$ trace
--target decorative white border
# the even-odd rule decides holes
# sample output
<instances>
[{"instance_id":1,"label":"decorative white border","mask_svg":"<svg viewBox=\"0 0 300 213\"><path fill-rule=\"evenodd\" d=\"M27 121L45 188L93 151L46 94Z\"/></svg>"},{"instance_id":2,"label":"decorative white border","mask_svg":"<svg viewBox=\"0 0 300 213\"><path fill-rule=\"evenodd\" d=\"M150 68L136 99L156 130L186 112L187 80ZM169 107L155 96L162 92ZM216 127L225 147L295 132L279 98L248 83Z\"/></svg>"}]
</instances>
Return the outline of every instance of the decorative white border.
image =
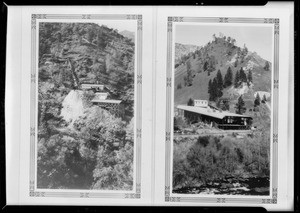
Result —
<instances>
[{"instance_id":1,"label":"decorative white border","mask_svg":"<svg viewBox=\"0 0 300 213\"><path fill-rule=\"evenodd\" d=\"M34 197L42 197L87 198L116 198L123 199L127 198L134 199L141 199L141 152L142 146L141 142L142 132L142 42L143 24L142 15L138 14L63 14L32 14L31 19L31 88L30 95L31 93L30 112L30 150L29 183L29 196ZM87 20L137 20L137 28L136 57L136 68L135 72L136 90L135 98L136 106L135 111L136 115L135 126L135 152L136 156L135 175L135 192L131 193L119 192L109 192L92 190L81 192L80 191L74 192L57 190L51 191L36 189L36 168L35 164L36 156L36 136L37 132L36 121L36 91L37 79L36 66L37 60L36 56L37 50L36 42L37 36L36 27L38 19L50 19Z\"/></svg>"},{"instance_id":2,"label":"decorative white border","mask_svg":"<svg viewBox=\"0 0 300 213\"><path fill-rule=\"evenodd\" d=\"M279 85L279 18L240 18L218 17L168 17L167 28L167 59L166 92L166 108L165 155L165 202L184 202L207 203L232 203L255 204L277 204L278 178L278 107ZM171 189L170 181L171 169L171 137L173 133L172 122L172 90L173 92L172 80L173 76L172 71L172 49L173 23L175 22L209 23L218 23L225 24L229 23L262 24L270 24L270 26L274 26L274 54L273 77L273 130L271 147L272 155L272 165L270 178L272 186L271 195L267 198L244 197L240 198L230 197L220 197L216 196L212 197L198 196L200 197L176 196L172 196L170 191Z\"/></svg>"}]
</instances>

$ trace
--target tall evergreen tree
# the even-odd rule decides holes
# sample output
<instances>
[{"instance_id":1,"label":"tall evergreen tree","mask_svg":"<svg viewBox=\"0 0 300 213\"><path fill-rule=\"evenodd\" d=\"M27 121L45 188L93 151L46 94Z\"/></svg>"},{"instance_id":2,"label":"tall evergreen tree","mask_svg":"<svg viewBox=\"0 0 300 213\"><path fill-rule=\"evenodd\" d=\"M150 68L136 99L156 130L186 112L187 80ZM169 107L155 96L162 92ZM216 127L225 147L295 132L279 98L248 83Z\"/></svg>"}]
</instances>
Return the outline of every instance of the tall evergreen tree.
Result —
<instances>
[{"instance_id":1,"label":"tall evergreen tree","mask_svg":"<svg viewBox=\"0 0 300 213\"><path fill-rule=\"evenodd\" d=\"M261 99L259 94L258 92L254 101L254 107L255 107L260 105Z\"/></svg>"},{"instance_id":2,"label":"tall evergreen tree","mask_svg":"<svg viewBox=\"0 0 300 213\"><path fill-rule=\"evenodd\" d=\"M269 62L267 60L265 63L264 70L269 71L270 67Z\"/></svg>"},{"instance_id":3,"label":"tall evergreen tree","mask_svg":"<svg viewBox=\"0 0 300 213\"><path fill-rule=\"evenodd\" d=\"M218 89L222 90L223 88L223 78L221 73L219 69L216 76L217 79Z\"/></svg>"},{"instance_id":4,"label":"tall evergreen tree","mask_svg":"<svg viewBox=\"0 0 300 213\"><path fill-rule=\"evenodd\" d=\"M212 82L210 78L208 85L208 94L210 94L212 89Z\"/></svg>"},{"instance_id":5,"label":"tall evergreen tree","mask_svg":"<svg viewBox=\"0 0 300 213\"><path fill-rule=\"evenodd\" d=\"M242 94L238 99L238 101L235 106L236 112L238 114L243 114L246 110L245 103L242 97Z\"/></svg>"},{"instance_id":6,"label":"tall evergreen tree","mask_svg":"<svg viewBox=\"0 0 300 213\"><path fill-rule=\"evenodd\" d=\"M215 101L217 99L218 93L218 84L216 78L214 78L211 84L210 95L209 100L211 101Z\"/></svg>"},{"instance_id":7,"label":"tall evergreen tree","mask_svg":"<svg viewBox=\"0 0 300 213\"><path fill-rule=\"evenodd\" d=\"M234 86L235 88L239 87L240 83L240 74L238 70L237 71L235 75Z\"/></svg>"},{"instance_id":8,"label":"tall evergreen tree","mask_svg":"<svg viewBox=\"0 0 300 213\"><path fill-rule=\"evenodd\" d=\"M232 85L233 74L231 68L232 67L228 67L227 71L224 78L224 87L227 87Z\"/></svg>"},{"instance_id":9,"label":"tall evergreen tree","mask_svg":"<svg viewBox=\"0 0 300 213\"><path fill-rule=\"evenodd\" d=\"M262 99L261 102L262 103L266 103L267 101L266 95L264 94Z\"/></svg>"},{"instance_id":10,"label":"tall evergreen tree","mask_svg":"<svg viewBox=\"0 0 300 213\"><path fill-rule=\"evenodd\" d=\"M240 81L243 82L247 82L247 77L242 67L241 68L239 73L240 79Z\"/></svg>"},{"instance_id":11,"label":"tall evergreen tree","mask_svg":"<svg viewBox=\"0 0 300 213\"><path fill-rule=\"evenodd\" d=\"M194 100L191 98L190 97L187 103L188 106L194 106Z\"/></svg>"}]
</instances>

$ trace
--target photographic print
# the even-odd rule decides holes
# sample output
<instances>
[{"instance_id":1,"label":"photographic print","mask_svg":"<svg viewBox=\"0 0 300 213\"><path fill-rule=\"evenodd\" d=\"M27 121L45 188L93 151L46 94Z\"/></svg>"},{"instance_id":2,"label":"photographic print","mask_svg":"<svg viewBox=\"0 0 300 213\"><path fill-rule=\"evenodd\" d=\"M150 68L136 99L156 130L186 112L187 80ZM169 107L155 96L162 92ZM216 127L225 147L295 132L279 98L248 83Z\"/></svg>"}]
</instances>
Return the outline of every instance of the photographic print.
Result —
<instances>
[{"instance_id":1,"label":"photographic print","mask_svg":"<svg viewBox=\"0 0 300 213\"><path fill-rule=\"evenodd\" d=\"M170 168L170 187L167 187L167 193L171 193L178 201L188 198L177 196L186 195L206 195L271 196L271 147L273 104L273 72L274 30L272 25L258 25L221 23L213 24L177 23L171 26L169 21L169 27L172 31L172 52L167 56L171 59L169 71L173 88L167 89L171 103L169 111L171 125L170 132L171 139L169 148L171 157L169 164ZM185 21L173 18L174 23ZM222 199L215 202L226 202ZM220 22L217 18L215 22Z\"/></svg>"},{"instance_id":2,"label":"photographic print","mask_svg":"<svg viewBox=\"0 0 300 213\"><path fill-rule=\"evenodd\" d=\"M140 133L136 134L135 128L140 128L140 121L136 122L137 108L137 93L136 89L141 90L140 86L136 86L136 49L140 52L140 47L136 48L137 42L140 46L137 30L137 15L131 16L124 15L123 20L94 19L90 16L82 16L92 20L84 21L41 21L36 24L38 39L36 89L37 99L36 124L37 128L36 137L36 189L64 189L130 191L135 189L140 193L140 180L136 180L136 173L135 156L140 154L140 140L136 140L135 136L140 137ZM139 197L130 195L125 194L124 197ZM34 189L34 184L32 180L32 189ZM139 108L141 103L138 100ZM134 19L129 21L125 19Z\"/></svg>"}]
</instances>

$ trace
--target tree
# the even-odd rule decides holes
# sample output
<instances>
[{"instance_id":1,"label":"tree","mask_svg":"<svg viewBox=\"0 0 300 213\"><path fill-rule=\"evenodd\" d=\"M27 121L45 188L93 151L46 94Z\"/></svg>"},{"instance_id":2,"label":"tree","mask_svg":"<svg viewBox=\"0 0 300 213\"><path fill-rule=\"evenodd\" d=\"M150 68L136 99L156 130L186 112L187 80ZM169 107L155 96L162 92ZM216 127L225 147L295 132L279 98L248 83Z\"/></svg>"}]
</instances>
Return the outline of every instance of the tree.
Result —
<instances>
[{"instance_id":1,"label":"tree","mask_svg":"<svg viewBox=\"0 0 300 213\"><path fill-rule=\"evenodd\" d=\"M270 69L270 65L268 61L266 61L265 64L264 69L265 71L269 71Z\"/></svg>"},{"instance_id":2,"label":"tree","mask_svg":"<svg viewBox=\"0 0 300 213\"><path fill-rule=\"evenodd\" d=\"M243 82L247 82L247 77L242 67L241 68L239 73L240 81Z\"/></svg>"},{"instance_id":3,"label":"tree","mask_svg":"<svg viewBox=\"0 0 300 213\"><path fill-rule=\"evenodd\" d=\"M215 101L215 100L217 96L217 82L215 77L212 82L211 79L210 82L212 83L209 83L210 87L209 85L209 95L210 93L209 100L211 101Z\"/></svg>"},{"instance_id":4,"label":"tree","mask_svg":"<svg viewBox=\"0 0 300 213\"><path fill-rule=\"evenodd\" d=\"M259 94L258 91L255 99L254 102L254 107L256 107L260 105L261 101L261 99Z\"/></svg>"},{"instance_id":5,"label":"tree","mask_svg":"<svg viewBox=\"0 0 300 213\"><path fill-rule=\"evenodd\" d=\"M240 84L240 75L238 69L235 75L234 86L236 89Z\"/></svg>"},{"instance_id":6,"label":"tree","mask_svg":"<svg viewBox=\"0 0 300 213\"><path fill-rule=\"evenodd\" d=\"M212 101L217 101L215 100L223 95L222 91L223 90L219 88L217 78L215 77L212 82L210 87L210 91L209 95L210 93L209 100Z\"/></svg>"},{"instance_id":7,"label":"tree","mask_svg":"<svg viewBox=\"0 0 300 213\"><path fill-rule=\"evenodd\" d=\"M219 69L216 76L217 80L218 89L222 90L223 88L223 78L221 73Z\"/></svg>"},{"instance_id":8,"label":"tree","mask_svg":"<svg viewBox=\"0 0 300 213\"><path fill-rule=\"evenodd\" d=\"M253 71L249 70L248 75L248 82L252 82L251 83L253 82L252 76L252 72Z\"/></svg>"},{"instance_id":9,"label":"tree","mask_svg":"<svg viewBox=\"0 0 300 213\"><path fill-rule=\"evenodd\" d=\"M194 100L191 98L190 97L187 103L188 106L194 106Z\"/></svg>"},{"instance_id":10,"label":"tree","mask_svg":"<svg viewBox=\"0 0 300 213\"><path fill-rule=\"evenodd\" d=\"M246 110L245 103L242 97L242 94L238 99L238 101L235 106L236 112L238 114L243 114Z\"/></svg>"},{"instance_id":11,"label":"tree","mask_svg":"<svg viewBox=\"0 0 300 213\"><path fill-rule=\"evenodd\" d=\"M264 103L264 105L267 101L266 95L264 94L262 99L261 102L262 103Z\"/></svg>"},{"instance_id":12,"label":"tree","mask_svg":"<svg viewBox=\"0 0 300 213\"><path fill-rule=\"evenodd\" d=\"M227 71L224 78L224 87L227 87L232 85L233 75L231 68L232 67L228 67Z\"/></svg>"},{"instance_id":13,"label":"tree","mask_svg":"<svg viewBox=\"0 0 300 213\"><path fill-rule=\"evenodd\" d=\"M208 94L210 94L212 89L212 82L210 78L208 85Z\"/></svg>"}]
</instances>

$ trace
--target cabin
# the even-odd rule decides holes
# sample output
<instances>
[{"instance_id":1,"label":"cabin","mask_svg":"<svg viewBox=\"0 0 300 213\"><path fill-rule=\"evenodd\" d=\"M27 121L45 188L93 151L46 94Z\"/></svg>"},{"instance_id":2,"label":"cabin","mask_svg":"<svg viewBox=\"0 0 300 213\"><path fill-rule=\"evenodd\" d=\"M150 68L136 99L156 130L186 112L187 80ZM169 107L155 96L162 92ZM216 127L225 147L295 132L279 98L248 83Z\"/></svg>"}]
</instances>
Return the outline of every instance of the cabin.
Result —
<instances>
[{"instance_id":1,"label":"cabin","mask_svg":"<svg viewBox=\"0 0 300 213\"><path fill-rule=\"evenodd\" d=\"M249 129L251 128L252 120L252 116L242 115L238 114L227 111L223 111L217 108L210 105L207 100L194 100L194 106L180 105L177 106L177 114L179 117L183 117L187 119L192 123L198 122L200 121L211 124L211 125L221 129Z\"/></svg>"},{"instance_id":2,"label":"cabin","mask_svg":"<svg viewBox=\"0 0 300 213\"><path fill-rule=\"evenodd\" d=\"M122 103L122 100L119 100L107 99L108 95L108 93L102 92L97 92L96 91L95 96L91 101L93 104L98 106L109 111L119 117L123 117L125 112L124 107Z\"/></svg>"}]
</instances>

